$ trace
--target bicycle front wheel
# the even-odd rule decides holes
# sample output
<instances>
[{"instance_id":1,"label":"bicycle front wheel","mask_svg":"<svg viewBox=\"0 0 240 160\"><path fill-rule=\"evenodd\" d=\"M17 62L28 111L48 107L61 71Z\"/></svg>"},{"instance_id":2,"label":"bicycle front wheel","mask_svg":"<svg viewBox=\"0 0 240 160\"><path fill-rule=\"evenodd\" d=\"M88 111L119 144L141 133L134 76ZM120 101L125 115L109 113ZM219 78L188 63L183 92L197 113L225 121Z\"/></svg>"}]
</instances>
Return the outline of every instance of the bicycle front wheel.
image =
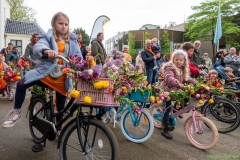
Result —
<instances>
[{"instance_id":1,"label":"bicycle front wheel","mask_svg":"<svg viewBox=\"0 0 240 160\"><path fill-rule=\"evenodd\" d=\"M53 117L52 119L50 108L44 108L45 101L40 98L34 98L32 105L29 110L29 127L31 135L33 139L36 143L42 143L44 140L44 135L39 131L38 130L35 126L34 119L35 117L42 118L48 120L52 122Z\"/></svg>"},{"instance_id":2,"label":"bicycle front wheel","mask_svg":"<svg viewBox=\"0 0 240 160\"><path fill-rule=\"evenodd\" d=\"M219 135L216 127L212 121L205 117L195 117L196 125L197 126L195 126L192 118L189 118L186 123L185 126L185 132L190 142L197 148L205 150L213 148L216 144L218 140Z\"/></svg>"},{"instance_id":3,"label":"bicycle front wheel","mask_svg":"<svg viewBox=\"0 0 240 160\"><path fill-rule=\"evenodd\" d=\"M87 136L87 141L85 149L85 153L83 153L83 146L80 144L84 144L85 139L85 135L87 131L88 121L88 119L85 119L83 125L80 129L79 127L80 135L82 137L78 137L77 125L76 120L65 130L61 139L59 152L60 150L60 159L62 160L83 159L97 159L110 160L114 160L118 159L119 153L119 149L117 140L114 134L110 128L105 124L99 120L91 119L89 125L89 130ZM80 138L80 143L79 141Z\"/></svg>"},{"instance_id":4,"label":"bicycle front wheel","mask_svg":"<svg viewBox=\"0 0 240 160\"><path fill-rule=\"evenodd\" d=\"M218 130L219 133L227 133L233 131L239 126L240 122L240 114L238 106L233 103L227 99L218 97L215 103L213 104L206 103L203 107L202 110L202 114L206 117L210 119L216 126Z\"/></svg>"},{"instance_id":5,"label":"bicycle front wheel","mask_svg":"<svg viewBox=\"0 0 240 160\"><path fill-rule=\"evenodd\" d=\"M124 112L121 118L121 122L120 123L122 132L127 139L133 142L137 143L141 143L149 139L153 133L154 129L154 124L151 116L147 110L146 109L142 109L142 112L139 114L135 113L131 113L133 114L132 116L128 109Z\"/></svg>"}]
</instances>

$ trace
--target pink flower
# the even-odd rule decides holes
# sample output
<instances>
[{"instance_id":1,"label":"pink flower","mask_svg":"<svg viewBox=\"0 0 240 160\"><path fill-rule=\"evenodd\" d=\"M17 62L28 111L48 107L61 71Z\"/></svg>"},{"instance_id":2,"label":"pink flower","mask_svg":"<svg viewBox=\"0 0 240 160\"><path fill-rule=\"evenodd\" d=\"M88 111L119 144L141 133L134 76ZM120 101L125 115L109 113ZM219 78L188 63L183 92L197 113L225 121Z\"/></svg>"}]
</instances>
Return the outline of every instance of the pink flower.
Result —
<instances>
[{"instance_id":1,"label":"pink flower","mask_svg":"<svg viewBox=\"0 0 240 160\"><path fill-rule=\"evenodd\" d=\"M164 91L163 96L167 98L169 96L169 92L165 92Z\"/></svg>"}]
</instances>

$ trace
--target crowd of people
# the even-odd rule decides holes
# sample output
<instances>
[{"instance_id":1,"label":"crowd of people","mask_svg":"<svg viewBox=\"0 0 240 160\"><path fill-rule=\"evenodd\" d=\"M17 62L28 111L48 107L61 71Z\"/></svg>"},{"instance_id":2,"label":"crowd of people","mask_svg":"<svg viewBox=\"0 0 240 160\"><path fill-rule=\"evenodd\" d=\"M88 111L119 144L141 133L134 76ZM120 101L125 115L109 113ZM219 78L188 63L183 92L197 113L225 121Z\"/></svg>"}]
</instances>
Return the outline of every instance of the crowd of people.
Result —
<instances>
[{"instance_id":1,"label":"crowd of people","mask_svg":"<svg viewBox=\"0 0 240 160\"><path fill-rule=\"evenodd\" d=\"M30 70L26 72L23 78L17 83L14 106L6 118L3 124L3 127L12 127L21 118L21 108L25 98L26 93L26 89L34 85L47 85L56 91L56 107L58 112L63 109L67 96L71 88L69 80L64 74L60 75L53 74L60 69L56 65L64 65L64 61L55 58L59 54L65 57L73 55L86 59L90 55L95 57L97 66L98 65L103 69L104 65L110 60L125 57L128 61L133 62L132 56L128 53L128 45L123 45L123 51L121 52L114 50L119 54L116 54L112 57L107 54L103 44L104 35L102 32L98 33L96 38L91 42L91 46L84 46L81 33L70 33L69 28L69 19L67 15L61 12L54 14L51 23L52 28L48 30L48 32L40 35L36 33L32 35L30 42L27 46L23 55L18 52L18 48L9 43L7 47L2 49L1 53L0 64L0 69L5 70L10 63L15 63L21 70L25 70L27 65L25 64L29 64ZM175 45L174 50L170 55L169 60L166 55L161 55L161 48L156 37L151 40L149 39L145 41L145 48L136 56L135 64L140 67L147 77L148 84L152 84L157 82L161 77L163 80L164 88L166 91L183 89L183 83L196 83L195 77L209 73L214 73L213 69L216 69L220 66L225 67L225 71L230 78L238 76L239 70L240 59L236 52L235 48L230 48L230 54L227 53L227 50L220 50L216 56L216 61L214 65L209 57L209 53L204 53L200 52L201 42L196 40L193 44L189 42ZM167 123L169 117L171 101L167 101L166 104L167 110L163 118L163 126L162 135L168 139L172 139L172 135L168 131L168 127ZM58 115L57 122L61 117L63 115Z\"/></svg>"}]
</instances>

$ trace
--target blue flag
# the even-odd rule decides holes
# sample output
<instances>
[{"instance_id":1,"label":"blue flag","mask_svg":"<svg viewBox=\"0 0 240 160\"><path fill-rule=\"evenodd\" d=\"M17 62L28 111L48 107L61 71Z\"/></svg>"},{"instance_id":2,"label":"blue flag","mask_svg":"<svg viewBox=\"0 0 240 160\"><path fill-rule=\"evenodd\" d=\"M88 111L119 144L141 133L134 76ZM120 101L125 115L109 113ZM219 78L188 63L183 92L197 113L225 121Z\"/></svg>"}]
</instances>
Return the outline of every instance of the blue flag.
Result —
<instances>
[{"instance_id":1,"label":"blue flag","mask_svg":"<svg viewBox=\"0 0 240 160\"><path fill-rule=\"evenodd\" d=\"M221 14L220 7L218 7L218 13L216 26L214 39L214 43L216 46L218 42L222 35L221 19Z\"/></svg>"}]
</instances>

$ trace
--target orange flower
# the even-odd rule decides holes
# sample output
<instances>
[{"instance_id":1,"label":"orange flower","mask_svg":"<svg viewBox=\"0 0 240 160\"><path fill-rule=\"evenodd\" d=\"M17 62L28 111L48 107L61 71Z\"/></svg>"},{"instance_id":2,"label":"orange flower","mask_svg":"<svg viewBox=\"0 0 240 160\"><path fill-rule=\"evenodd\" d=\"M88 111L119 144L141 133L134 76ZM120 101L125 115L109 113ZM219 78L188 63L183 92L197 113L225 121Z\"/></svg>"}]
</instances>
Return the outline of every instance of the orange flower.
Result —
<instances>
[{"instance_id":1,"label":"orange flower","mask_svg":"<svg viewBox=\"0 0 240 160\"><path fill-rule=\"evenodd\" d=\"M94 57L92 56L88 56L88 60L91 62L92 61L94 61Z\"/></svg>"},{"instance_id":2,"label":"orange flower","mask_svg":"<svg viewBox=\"0 0 240 160\"><path fill-rule=\"evenodd\" d=\"M144 85L147 86L148 82L149 81L144 81Z\"/></svg>"},{"instance_id":3,"label":"orange flower","mask_svg":"<svg viewBox=\"0 0 240 160\"><path fill-rule=\"evenodd\" d=\"M65 68L61 70L63 71L62 72L64 73L68 73L72 70L69 68Z\"/></svg>"}]
</instances>

